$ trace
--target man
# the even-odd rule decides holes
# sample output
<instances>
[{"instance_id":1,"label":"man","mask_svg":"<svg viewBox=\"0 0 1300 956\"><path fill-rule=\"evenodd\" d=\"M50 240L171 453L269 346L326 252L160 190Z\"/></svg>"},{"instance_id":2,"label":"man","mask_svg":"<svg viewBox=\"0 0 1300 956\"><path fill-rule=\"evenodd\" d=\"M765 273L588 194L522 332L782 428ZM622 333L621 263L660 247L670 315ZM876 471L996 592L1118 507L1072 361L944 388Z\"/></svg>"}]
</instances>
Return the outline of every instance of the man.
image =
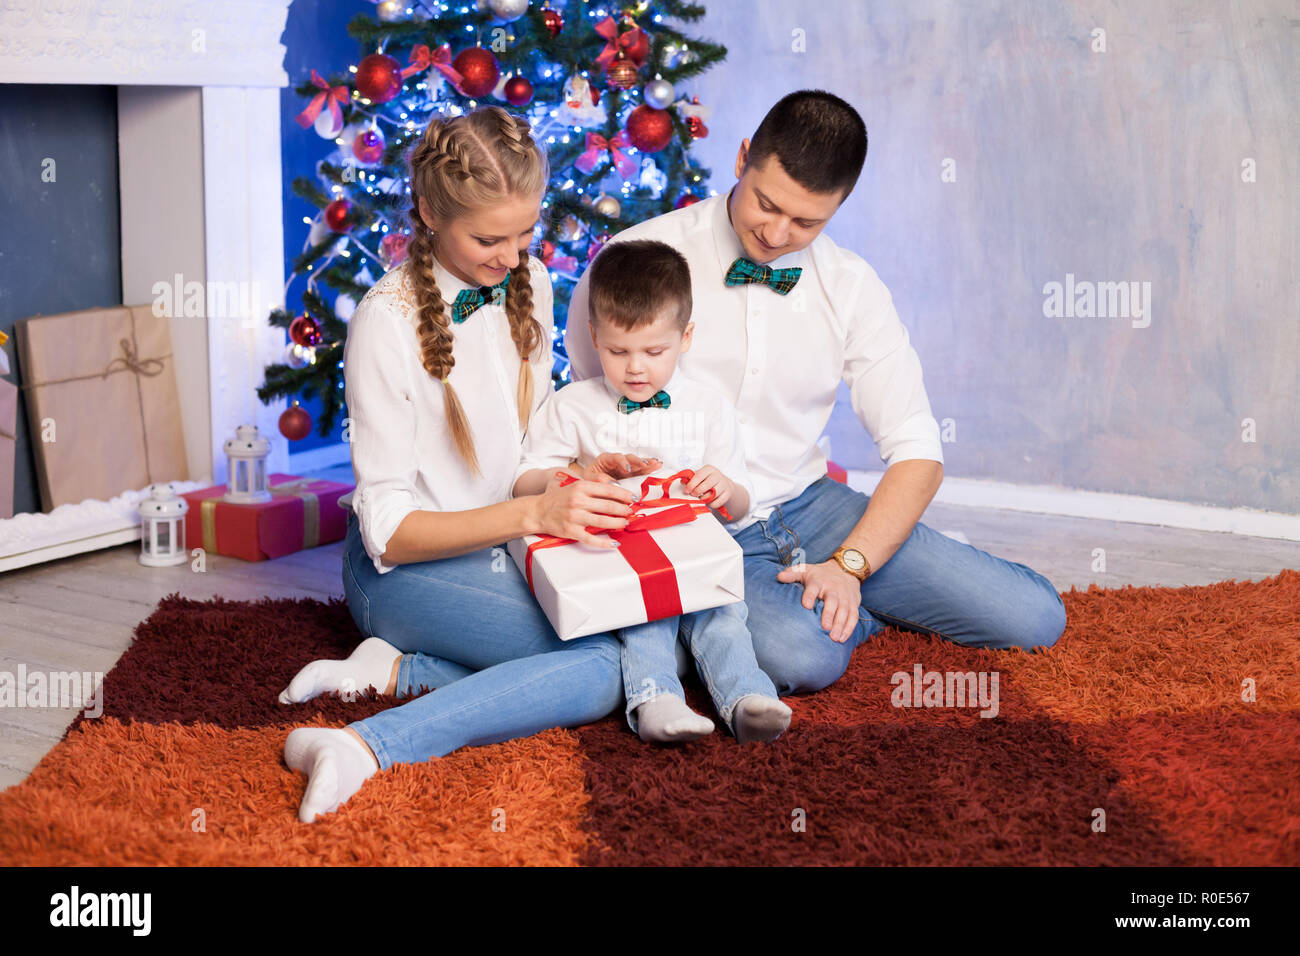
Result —
<instances>
[{"instance_id":1,"label":"man","mask_svg":"<svg viewBox=\"0 0 1300 956\"><path fill-rule=\"evenodd\" d=\"M942 481L942 449L917 358L886 288L869 264L822 233L856 183L867 153L867 127L852 105L822 90L791 92L773 107L737 155L733 190L630 227L610 240L658 239L681 251L691 267L695 345L680 361L683 373L719 387L736 405L755 495L754 509L735 535L745 552L746 599L757 659L783 695L822 689L844 674L852 649L889 623L971 646L1031 649L1053 645L1065 628L1064 606L1053 585L1035 571L947 538L918 521ZM852 405L888 467L871 497L830 480L817 440L829 419L841 379L850 387ZM565 340L575 380L601 374L589 337L586 275L572 295Z\"/></svg>"}]
</instances>

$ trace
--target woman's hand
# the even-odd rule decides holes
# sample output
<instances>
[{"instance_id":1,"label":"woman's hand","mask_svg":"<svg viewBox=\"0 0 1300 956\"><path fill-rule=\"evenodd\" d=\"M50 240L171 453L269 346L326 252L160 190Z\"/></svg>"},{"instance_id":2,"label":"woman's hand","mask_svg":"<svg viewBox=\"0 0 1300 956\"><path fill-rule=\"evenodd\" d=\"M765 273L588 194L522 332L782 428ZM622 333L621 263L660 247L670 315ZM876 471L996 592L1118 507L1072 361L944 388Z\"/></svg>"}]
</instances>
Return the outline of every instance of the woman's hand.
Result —
<instances>
[{"instance_id":1,"label":"woman's hand","mask_svg":"<svg viewBox=\"0 0 1300 956\"><path fill-rule=\"evenodd\" d=\"M611 549L619 545L607 535L592 534L587 528L619 530L626 527L636 497L629 491L614 483L580 480L562 486L558 477L552 476L542 494L535 496L534 526L543 533L566 538L598 548Z\"/></svg>"},{"instance_id":2,"label":"woman's hand","mask_svg":"<svg viewBox=\"0 0 1300 956\"><path fill-rule=\"evenodd\" d=\"M803 584L802 606L811 610L819 598L824 602L820 625L834 642L842 643L846 642L858 624L861 601L861 582L844 570L834 558L818 564L801 564L782 569L777 576L778 580L785 583L798 582Z\"/></svg>"},{"instance_id":3,"label":"woman's hand","mask_svg":"<svg viewBox=\"0 0 1300 956\"><path fill-rule=\"evenodd\" d=\"M656 458L644 459L635 455L616 453L602 453L597 459L583 469L583 477L588 481L612 482L618 479L643 475L651 473L662 465L662 461Z\"/></svg>"}]
</instances>

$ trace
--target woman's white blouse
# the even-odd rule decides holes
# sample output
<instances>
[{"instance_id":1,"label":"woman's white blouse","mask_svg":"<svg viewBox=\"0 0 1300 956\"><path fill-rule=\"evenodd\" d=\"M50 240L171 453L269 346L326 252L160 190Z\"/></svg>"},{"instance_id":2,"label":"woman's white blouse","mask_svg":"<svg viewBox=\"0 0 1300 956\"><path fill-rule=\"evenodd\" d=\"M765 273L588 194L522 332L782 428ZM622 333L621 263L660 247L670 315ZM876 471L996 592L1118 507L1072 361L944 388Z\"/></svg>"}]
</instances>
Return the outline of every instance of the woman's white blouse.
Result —
<instances>
[{"instance_id":1,"label":"woman's white blouse","mask_svg":"<svg viewBox=\"0 0 1300 956\"><path fill-rule=\"evenodd\" d=\"M381 560L389 540L407 514L417 510L442 511L469 510L509 500L523 439L517 413L517 383L520 365L504 305L485 304L460 324L452 323L454 368L448 376L466 413L481 470L479 477L472 474L455 448L446 417L444 385L427 373L420 361L417 300L408 274L409 260L384 275L366 294L351 318L344 350L345 393L355 485L351 506L358 519L363 543L379 574L397 567ZM529 259L535 316L543 328L541 344L531 358L534 386L533 413L552 392L553 294L547 269L538 259ZM435 262L437 282L448 311L458 292L470 287Z\"/></svg>"}]
</instances>

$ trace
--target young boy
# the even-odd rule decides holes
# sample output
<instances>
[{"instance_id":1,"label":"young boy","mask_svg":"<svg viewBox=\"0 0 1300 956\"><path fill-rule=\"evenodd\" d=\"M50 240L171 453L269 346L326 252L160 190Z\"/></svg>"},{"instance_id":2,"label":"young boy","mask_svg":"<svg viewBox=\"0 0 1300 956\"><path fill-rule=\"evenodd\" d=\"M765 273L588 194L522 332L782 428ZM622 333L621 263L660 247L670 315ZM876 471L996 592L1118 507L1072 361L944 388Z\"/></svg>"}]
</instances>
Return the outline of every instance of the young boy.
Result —
<instances>
[{"instance_id":1,"label":"young boy","mask_svg":"<svg viewBox=\"0 0 1300 956\"><path fill-rule=\"evenodd\" d=\"M636 241L607 245L590 266L590 332L604 375L561 388L539 409L529 426L512 494L540 494L557 468L590 480L609 480L629 456L655 465L658 478L686 468L695 471L686 493L705 498L712 509L726 508L736 524L747 515L753 499L733 407L722 393L684 376L677 368L678 355L689 350L693 327L690 270L684 258L667 244L655 241ZM740 602L691 614L689 646L717 710L740 742L776 740L790 724L791 710L779 700L771 679L758 667L746 621L747 607ZM676 743L712 733L713 722L687 707L677 674L675 649L680 619L674 616L620 630L628 724L647 742ZM580 469L567 468L576 459Z\"/></svg>"}]
</instances>

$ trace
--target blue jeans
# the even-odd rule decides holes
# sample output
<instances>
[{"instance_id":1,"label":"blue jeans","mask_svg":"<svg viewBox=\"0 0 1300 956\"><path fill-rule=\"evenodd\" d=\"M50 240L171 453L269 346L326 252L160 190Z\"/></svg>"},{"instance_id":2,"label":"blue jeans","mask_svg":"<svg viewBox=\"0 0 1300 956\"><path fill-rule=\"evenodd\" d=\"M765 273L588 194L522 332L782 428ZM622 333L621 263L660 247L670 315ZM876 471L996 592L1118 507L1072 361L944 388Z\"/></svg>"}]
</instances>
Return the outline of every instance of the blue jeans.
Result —
<instances>
[{"instance_id":1,"label":"blue jeans","mask_svg":"<svg viewBox=\"0 0 1300 956\"><path fill-rule=\"evenodd\" d=\"M504 548L488 548L458 557L401 565L381 576L362 544L356 516L349 512L343 564L344 589L351 615L364 636L378 636L402 651L396 690L398 697L410 696L424 686L438 690L349 725L370 746L383 770L396 763L416 763L443 756L463 746L489 744L534 734L549 728L578 726L598 720L615 710L622 700L620 642L608 631L562 643Z\"/></svg>"},{"instance_id":2,"label":"blue jeans","mask_svg":"<svg viewBox=\"0 0 1300 956\"><path fill-rule=\"evenodd\" d=\"M1048 580L1025 565L1013 563L947 537L919 522L895 555L863 583L857 625L846 643L834 643L820 624L822 600L810 610L802 607L803 585L777 581L779 570L802 561L811 564L827 561L864 514L870 497L824 475L795 498L775 507L768 519L755 522L735 536L744 551L748 621L757 661L783 695L817 691L835 682L846 671L852 650L889 624L973 647L1037 649L1053 646L1065 629L1066 615L1060 595ZM683 638L689 640L692 622L682 619Z\"/></svg>"},{"instance_id":3,"label":"blue jeans","mask_svg":"<svg viewBox=\"0 0 1300 956\"><path fill-rule=\"evenodd\" d=\"M776 698L777 692L771 680L758 665L746 621L747 605L743 601L684 615L678 615L618 630L623 643L622 661L627 720L634 732L638 729L634 711L641 704L663 693L685 698L678 676L676 648L680 622L690 621L687 643L696 661L699 674L709 692L719 716L730 728L735 705L743 697L754 693Z\"/></svg>"}]
</instances>

